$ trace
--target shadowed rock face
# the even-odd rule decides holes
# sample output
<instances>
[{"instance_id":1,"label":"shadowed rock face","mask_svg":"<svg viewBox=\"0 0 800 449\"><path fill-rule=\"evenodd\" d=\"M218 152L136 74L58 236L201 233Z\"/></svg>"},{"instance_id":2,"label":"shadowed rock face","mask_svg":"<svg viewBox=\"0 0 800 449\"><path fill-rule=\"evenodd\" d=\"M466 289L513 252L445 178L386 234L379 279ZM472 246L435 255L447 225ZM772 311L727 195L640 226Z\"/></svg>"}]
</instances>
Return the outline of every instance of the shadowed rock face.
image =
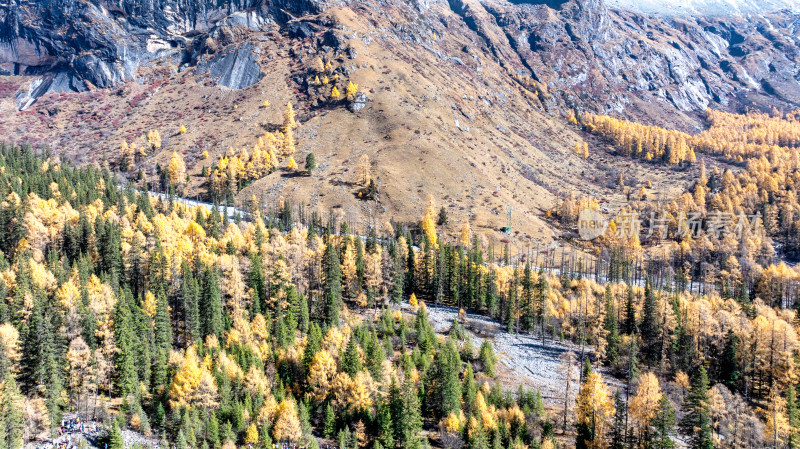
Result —
<instances>
[{"instance_id":1,"label":"shadowed rock face","mask_svg":"<svg viewBox=\"0 0 800 449\"><path fill-rule=\"evenodd\" d=\"M198 66L198 73L202 74L209 73L212 78L216 79L218 84L233 89L241 89L247 87L256 83L262 76L258 62L254 53L256 51L250 43L246 43L239 46L220 53L207 62L203 63Z\"/></svg>"},{"instance_id":2,"label":"shadowed rock face","mask_svg":"<svg viewBox=\"0 0 800 449\"><path fill-rule=\"evenodd\" d=\"M177 64L185 62L194 63L191 53L187 50L195 40L220 28L240 26L256 29L270 22L283 22L293 14L300 15L315 11L316 6L309 0L292 1L288 0L118 0L114 1L34 0L13 0L0 8L0 73L24 75L53 74L43 79L34 92L27 92L34 98L45 93L65 89L78 91L87 89L87 83L102 88L109 87L121 81L136 79L137 69L154 61L167 59ZM245 87L259 80L257 61L246 51L233 51L232 57L224 56L209 65L213 76L223 85L235 88Z\"/></svg>"}]
</instances>

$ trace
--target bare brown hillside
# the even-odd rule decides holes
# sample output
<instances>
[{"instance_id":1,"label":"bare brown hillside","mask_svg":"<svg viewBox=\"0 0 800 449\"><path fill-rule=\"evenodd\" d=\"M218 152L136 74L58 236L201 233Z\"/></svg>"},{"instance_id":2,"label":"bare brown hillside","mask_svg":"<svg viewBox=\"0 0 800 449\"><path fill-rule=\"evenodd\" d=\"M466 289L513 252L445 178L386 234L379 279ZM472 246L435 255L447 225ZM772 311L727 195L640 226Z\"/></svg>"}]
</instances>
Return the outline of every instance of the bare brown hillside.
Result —
<instances>
[{"instance_id":1,"label":"bare brown hillside","mask_svg":"<svg viewBox=\"0 0 800 449\"><path fill-rule=\"evenodd\" d=\"M0 136L47 147L81 163L96 163L116 169L122 141L142 141L147 130L158 129L164 139L161 151L146 158L129 172L145 168L149 180L154 182L156 163L165 167L173 150L182 153L192 178L187 194L200 197L207 193L201 167L210 166L230 148L250 147L265 131L275 129L282 121L283 105L291 101L298 114L296 159L301 163L307 153L314 152L319 167L310 177L280 170L253 183L237 194L240 202L255 196L270 205L284 199L322 211L333 209L357 222L383 224L390 218L413 223L422 215L428 196L448 208L453 236L465 220L488 238L505 238L497 231L506 224L506 207L513 207L512 240L519 248L550 243L557 231L546 222L545 211L555 206L557 197L570 192L595 195L615 203L624 199L615 188L619 170L635 182L653 181L657 190L681 190L685 173L611 156L600 141L580 133L564 119L569 106L596 100L599 109L627 104L632 115L666 114L664 105L656 107L644 95L625 95L620 87L603 84L609 72L599 67L583 75L576 54L586 54L589 37L613 46L621 37L609 21L619 24L621 13L598 9L597 14L583 10L592 5L567 3L559 12L542 5L526 8L469 1L458 2L380 2L311 8L300 17L256 26L226 23L186 43L197 61L193 66L167 56L136 68L137 81L119 81L102 90L89 84L86 92L49 92L19 112L19 92L30 92L41 79L33 76L2 76ZM363 153L370 157L379 192L377 202L359 199L353 169ZM352 113L344 101L332 102L327 99L333 84L341 90L351 80L369 100L364 108ZM236 67L216 78L212 67L228 55L246 54L251 60L241 74ZM583 38L570 44L561 40L557 25L569 19L586 31ZM331 83L321 86L312 82L316 61L331 61ZM525 46L509 30L523 21L529 28ZM585 160L572 152L581 139L589 141L590 157ZM256 82L239 90L220 84L255 76ZM665 119L689 127L692 119L681 111ZM261 72L247 73L254 61ZM548 56L537 53L537 45L548 50ZM188 132L177 133L182 124Z\"/></svg>"}]
</instances>

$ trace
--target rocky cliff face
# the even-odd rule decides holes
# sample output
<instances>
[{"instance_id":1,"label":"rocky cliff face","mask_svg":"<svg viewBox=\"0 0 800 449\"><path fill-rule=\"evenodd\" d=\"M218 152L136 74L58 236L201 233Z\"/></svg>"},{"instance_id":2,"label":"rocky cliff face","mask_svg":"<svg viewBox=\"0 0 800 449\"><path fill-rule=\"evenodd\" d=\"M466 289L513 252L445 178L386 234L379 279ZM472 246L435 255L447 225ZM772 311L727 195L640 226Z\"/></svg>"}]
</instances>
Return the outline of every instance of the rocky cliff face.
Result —
<instances>
[{"instance_id":1,"label":"rocky cliff face","mask_svg":"<svg viewBox=\"0 0 800 449\"><path fill-rule=\"evenodd\" d=\"M215 35L226 29L239 26L257 29L270 22L283 23L295 15L303 15L317 10L312 0L227 0L223 1L197 0L14 0L0 7L0 75L44 75L31 89L21 94L19 104L24 107L37 97L47 92L84 91L91 85L101 88L110 87L120 82L137 79L139 68L166 61L175 66L196 63L198 55L195 48L202 45L206 37ZM210 61L205 67L222 85L237 88L252 84L259 79L259 67L253 55L248 53L253 47L244 47Z\"/></svg>"},{"instance_id":2,"label":"rocky cliff face","mask_svg":"<svg viewBox=\"0 0 800 449\"><path fill-rule=\"evenodd\" d=\"M445 21L440 4L466 24L482 52L507 67L510 73L537 80L547 93L543 97L549 105L644 116L659 113L685 114L711 107L734 109L751 104L796 107L800 104L800 17L789 10L744 16L706 17L659 16L609 7L601 0L512 0L426 0L412 3L418 18L405 27L404 33L436 21ZM176 68L198 65L198 73L211 76L220 85L236 89L250 86L262 77L255 46L245 44L232 29L258 30L269 24L280 24L293 38L309 38L314 32L302 18L330 7L342 5L406 9L388 0L353 1L311 0L14 0L0 8L0 74L44 75L18 95L18 106L22 109L46 92L82 91L92 86L107 88L123 81L138 80L140 69L164 62ZM209 51L209 37L215 47Z\"/></svg>"},{"instance_id":3,"label":"rocky cliff face","mask_svg":"<svg viewBox=\"0 0 800 449\"><path fill-rule=\"evenodd\" d=\"M591 109L625 115L639 111L642 117L655 112L686 113L707 108L738 109L745 105L772 106L795 108L800 106L800 52L799 16L787 11L760 15L703 17L658 16L609 8L599 0L589 0L578 2L566 2L556 10L544 4L525 4L483 3L485 8L504 31L511 46L519 56L523 65L521 73L528 71L566 106Z\"/></svg>"}]
</instances>

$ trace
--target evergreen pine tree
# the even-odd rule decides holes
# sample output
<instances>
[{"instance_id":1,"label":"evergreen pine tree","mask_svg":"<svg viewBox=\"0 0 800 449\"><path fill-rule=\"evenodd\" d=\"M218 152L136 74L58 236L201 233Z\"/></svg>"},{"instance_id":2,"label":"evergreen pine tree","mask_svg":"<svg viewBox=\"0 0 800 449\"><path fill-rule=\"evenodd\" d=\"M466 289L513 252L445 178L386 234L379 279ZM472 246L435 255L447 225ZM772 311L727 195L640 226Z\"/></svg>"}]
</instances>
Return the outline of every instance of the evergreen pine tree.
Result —
<instances>
[{"instance_id":1,"label":"evergreen pine tree","mask_svg":"<svg viewBox=\"0 0 800 449\"><path fill-rule=\"evenodd\" d=\"M650 424L656 430L650 436L650 440L647 447L654 449L674 449L676 444L672 437L676 423L674 412L667 396L662 393L659 403L658 409Z\"/></svg>"},{"instance_id":2,"label":"evergreen pine tree","mask_svg":"<svg viewBox=\"0 0 800 449\"><path fill-rule=\"evenodd\" d=\"M323 435L327 438L331 438L334 436L336 429L336 420L333 408L330 403L326 403L323 424Z\"/></svg>"},{"instance_id":3,"label":"evergreen pine tree","mask_svg":"<svg viewBox=\"0 0 800 449\"><path fill-rule=\"evenodd\" d=\"M648 277L646 281L645 291L645 295L642 318L640 325L640 334L643 342L642 355L645 362L649 365L656 363L660 357L661 353L660 348L660 339L661 333L657 313L657 300L655 292L653 291L651 279Z\"/></svg>"},{"instance_id":4,"label":"evergreen pine tree","mask_svg":"<svg viewBox=\"0 0 800 449\"><path fill-rule=\"evenodd\" d=\"M415 274L416 270L416 254L414 250L412 240L409 235L407 239L407 250L406 269L405 290L408 295L416 291L416 278Z\"/></svg>"},{"instance_id":5,"label":"evergreen pine tree","mask_svg":"<svg viewBox=\"0 0 800 449\"><path fill-rule=\"evenodd\" d=\"M490 449L489 442L485 431L482 424L478 424L473 431L471 435L468 434L466 449Z\"/></svg>"},{"instance_id":6,"label":"evergreen pine tree","mask_svg":"<svg viewBox=\"0 0 800 449\"><path fill-rule=\"evenodd\" d=\"M624 330L624 334L629 335L636 333L636 315L634 303L633 291L630 285L627 290L626 302L625 307L625 317L623 329Z\"/></svg>"},{"instance_id":7,"label":"evergreen pine tree","mask_svg":"<svg viewBox=\"0 0 800 449\"><path fill-rule=\"evenodd\" d=\"M254 293L251 309L251 313L264 313L267 295L266 286L264 278L264 270L261 255L256 251L252 251L247 254L250 261L250 269L247 276L247 286L252 289Z\"/></svg>"},{"instance_id":8,"label":"evergreen pine tree","mask_svg":"<svg viewBox=\"0 0 800 449\"><path fill-rule=\"evenodd\" d=\"M300 331L305 333L309 331L310 318L310 314L308 301L305 295L299 295L298 311L297 320L297 326Z\"/></svg>"},{"instance_id":9,"label":"evergreen pine tree","mask_svg":"<svg viewBox=\"0 0 800 449\"><path fill-rule=\"evenodd\" d=\"M619 355L619 347L621 340L619 332L619 325L610 286L607 284L605 294L605 306L604 329L607 333L606 338L606 358L610 366L616 365Z\"/></svg>"},{"instance_id":10,"label":"evergreen pine tree","mask_svg":"<svg viewBox=\"0 0 800 449\"><path fill-rule=\"evenodd\" d=\"M378 408L377 413L378 440L383 447L390 449L395 447L394 424L392 420L390 405L389 403L381 403Z\"/></svg>"},{"instance_id":11,"label":"evergreen pine tree","mask_svg":"<svg viewBox=\"0 0 800 449\"><path fill-rule=\"evenodd\" d=\"M323 292L325 304L324 316L328 324L334 325L338 324L341 305L342 276L338 249L334 243L332 237L328 234L324 257L324 269L325 273L323 287Z\"/></svg>"},{"instance_id":12,"label":"evergreen pine tree","mask_svg":"<svg viewBox=\"0 0 800 449\"><path fill-rule=\"evenodd\" d=\"M129 306L131 291L125 290L115 306L114 315L114 324L115 340L118 350L114 358L114 363L116 368L117 376L115 380L115 385L120 396L124 397L134 393L138 386L138 378L136 366L136 351L138 340L136 336L132 314Z\"/></svg>"},{"instance_id":13,"label":"evergreen pine tree","mask_svg":"<svg viewBox=\"0 0 800 449\"><path fill-rule=\"evenodd\" d=\"M183 302L182 307L183 311L184 331L184 340L188 346L196 339L200 337L200 326L199 297L200 293L198 284L188 264L183 264L182 275L183 281L181 298Z\"/></svg>"},{"instance_id":14,"label":"evergreen pine tree","mask_svg":"<svg viewBox=\"0 0 800 449\"><path fill-rule=\"evenodd\" d=\"M491 343L488 339L484 339L484 341L480 347L479 358L478 358L483 368L483 370L489 377L494 377L495 373L496 357L493 347Z\"/></svg>"},{"instance_id":15,"label":"evergreen pine tree","mask_svg":"<svg viewBox=\"0 0 800 449\"><path fill-rule=\"evenodd\" d=\"M474 404L477 393L477 388L471 363L468 362L464 373L464 377L462 387L462 398L467 412L470 412L473 404Z\"/></svg>"},{"instance_id":16,"label":"evergreen pine tree","mask_svg":"<svg viewBox=\"0 0 800 449\"><path fill-rule=\"evenodd\" d=\"M204 274L205 286L203 293L203 308L202 306L203 317L202 321L203 327L203 336L214 335L218 338L222 338L223 327L224 329L222 298L218 276L218 270L211 267L207 267Z\"/></svg>"},{"instance_id":17,"label":"evergreen pine tree","mask_svg":"<svg viewBox=\"0 0 800 449\"><path fill-rule=\"evenodd\" d=\"M691 436L689 446L692 449L713 449L711 422L709 415L709 409L707 393L708 389L708 380L706 371L704 367L700 366L694 373L691 383L691 388L684 401L683 407L685 414L681 422L681 428L684 433Z\"/></svg>"},{"instance_id":18,"label":"evergreen pine tree","mask_svg":"<svg viewBox=\"0 0 800 449\"><path fill-rule=\"evenodd\" d=\"M175 443L175 449L188 449L188 445L186 437L184 433L183 429L179 429L177 437Z\"/></svg>"},{"instance_id":19,"label":"evergreen pine tree","mask_svg":"<svg viewBox=\"0 0 800 449\"><path fill-rule=\"evenodd\" d=\"M359 356L358 345L355 336L351 336L346 348L342 362L342 371L343 371L353 377L362 369L362 364Z\"/></svg>"},{"instance_id":20,"label":"evergreen pine tree","mask_svg":"<svg viewBox=\"0 0 800 449\"><path fill-rule=\"evenodd\" d=\"M172 348L172 329L166 296L161 292L157 295L156 314L154 318L155 332L154 338L155 344L155 353L153 359L154 361L152 371L155 385L160 386L166 385L168 375L167 371L169 355Z\"/></svg>"},{"instance_id":21,"label":"evergreen pine tree","mask_svg":"<svg viewBox=\"0 0 800 449\"><path fill-rule=\"evenodd\" d=\"M619 389L617 389L614 396L614 403L615 411L610 436L610 444L609 449L625 449L626 445L627 427L626 429L627 419L627 406L623 397Z\"/></svg>"},{"instance_id":22,"label":"evergreen pine tree","mask_svg":"<svg viewBox=\"0 0 800 449\"><path fill-rule=\"evenodd\" d=\"M420 403L416 389L411 381L405 380L403 387L403 395L402 393L403 408L401 417L399 424L401 431L400 445L405 448L414 449L421 447L421 440L420 436L422 429L422 417L420 409Z\"/></svg>"},{"instance_id":23,"label":"evergreen pine tree","mask_svg":"<svg viewBox=\"0 0 800 449\"><path fill-rule=\"evenodd\" d=\"M316 322L312 322L309 329L306 346L304 350L303 363L307 371L313 360L313 358L321 348L323 339L321 330L319 326Z\"/></svg>"},{"instance_id":24,"label":"evergreen pine tree","mask_svg":"<svg viewBox=\"0 0 800 449\"><path fill-rule=\"evenodd\" d=\"M393 256L392 273L392 283L390 296L391 300L394 304L398 304L402 301L402 297L404 289L405 274L404 271L404 262L400 257L399 254ZM398 252L395 247L395 253L400 253Z\"/></svg>"},{"instance_id":25,"label":"evergreen pine tree","mask_svg":"<svg viewBox=\"0 0 800 449\"><path fill-rule=\"evenodd\" d=\"M725 344L719 365L720 381L731 390L735 390L738 385L741 374L739 367L738 356L739 339L731 328L729 329L725 340Z\"/></svg>"},{"instance_id":26,"label":"evergreen pine tree","mask_svg":"<svg viewBox=\"0 0 800 449\"><path fill-rule=\"evenodd\" d=\"M115 422L110 433L109 438L108 449L124 449L124 442L118 425Z\"/></svg>"},{"instance_id":27,"label":"evergreen pine tree","mask_svg":"<svg viewBox=\"0 0 800 449\"><path fill-rule=\"evenodd\" d=\"M11 449L21 448L23 445L23 432L24 428L23 409L23 398L18 389L13 376L9 372L5 372L3 380L0 383L0 447Z\"/></svg>"},{"instance_id":28,"label":"evergreen pine tree","mask_svg":"<svg viewBox=\"0 0 800 449\"><path fill-rule=\"evenodd\" d=\"M443 417L447 416L452 412L457 412L461 407L461 384L459 378L459 372L461 364L460 357L452 341L450 339L441 349L437 354L435 358L433 371L435 378L433 385L434 402L438 417Z\"/></svg>"},{"instance_id":29,"label":"evergreen pine tree","mask_svg":"<svg viewBox=\"0 0 800 449\"><path fill-rule=\"evenodd\" d=\"M382 377L383 363L386 357L383 347L374 329L373 329L369 335L365 351L365 357L367 365L367 368L374 379L378 379Z\"/></svg>"}]
</instances>

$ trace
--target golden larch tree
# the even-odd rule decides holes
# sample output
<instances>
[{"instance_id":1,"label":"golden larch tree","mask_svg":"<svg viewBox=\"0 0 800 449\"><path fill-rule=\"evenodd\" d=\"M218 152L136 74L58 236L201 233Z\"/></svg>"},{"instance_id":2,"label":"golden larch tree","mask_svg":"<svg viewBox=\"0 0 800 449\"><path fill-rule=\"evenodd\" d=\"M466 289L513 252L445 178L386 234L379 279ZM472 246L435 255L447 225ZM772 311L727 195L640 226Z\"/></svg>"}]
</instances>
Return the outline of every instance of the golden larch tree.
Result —
<instances>
[{"instance_id":1,"label":"golden larch tree","mask_svg":"<svg viewBox=\"0 0 800 449\"><path fill-rule=\"evenodd\" d=\"M283 141L281 147L282 156L287 157L291 156L295 153L296 149L292 128L288 128L283 135Z\"/></svg>"},{"instance_id":2,"label":"golden larch tree","mask_svg":"<svg viewBox=\"0 0 800 449\"><path fill-rule=\"evenodd\" d=\"M185 183L186 175L186 168L183 159L179 153L173 152L167 169L168 173L169 183L177 188Z\"/></svg>"},{"instance_id":3,"label":"golden larch tree","mask_svg":"<svg viewBox=\"0 0 800 449\"><path fill-rule=\"evenodd\" d=\"M278 406L276 412L277 418L273 430L273 436L276 441L289 441L296 442L300 440L302 433L296 405L293 399L289 398L285 398Z\"/></svg>"},{"instance_id":4,"label":"golden larch tree","mask_svg":"<svg viewBox=\"0 0 800 449\"><path fill-rule=\"evenodd\" d=\"M297 124L295 118L295 113L291 102L287 102L284 113L283 130L285 132L290 129L293 129L297 127Z\"/></svg>"},{"instance_id":5,"label":"golden larch tree","mask_svg":"<svg viewBox=\"0 0 800 449\"><path fill-rule=\"evenodd\" d=\"M147 133L147 142L150 147L152 151L156 151L160 150L162 143L161 135L158 130L152 130Z\"/></svg>"},{"instance_id":6,"label":"golden larch tree","mask_svg":"<svg viewBox=\"0 0 800 449\"><path fill-rule=\"evenodd\" d=\"M434 249L438 247L438 237L436 232L434 215L435 207L432 197L430 197L425 213L421 221L421 227L431 245Z\"/></svg>"},{"instance_id":7,"label":"golden larch tree","mask_svg":"<svg viewBox=\"0 0 800 449\"><path fill-rule=\"evenodd\" d=\"M358 91L358 84L351 83L353 82L348 80L348 84L346 88L346 97L348 100L352 100L354 98Z\"/></svg>"},{"instance_id":8,"label":"golden larch tree","mask_svg":"<svg viewBox=\"0 0 800 449\"><path fill-rule=\"evenodd\" d=\"M609 391L600 374L593 370L587 374L576 399L577 410L577 420L579 424L586 426L593 437L592 441L586 441L586 447L590 448L599 449L605 447L605 433L610 424L610 419L614 412L615 408Z\"/></svg>"},{"instance_id":9,"label":"golden larch tree","mask_svg":"<svg viewBox=\"0 0 800 449\"><path fill-rule=\"evenodd\" d=\"M465 247L469 247L471 238L471 230L470 225L468 220L465 220L461 227L460 236L460 240L461 244Z\"/></svg>"},{"instance_id":10,"label":"golden larch tree","mask_svg":"<svg viewBox=\"0 0 800 449\"><path fill-rule=\"evenodd\" d=\"M650 424L658 409L662 394L658 380L653 373L648 372L640 376L636 394L630 401L630 414L640 435L644 437L648 431Z\"/></svg>"}]
</instances>

